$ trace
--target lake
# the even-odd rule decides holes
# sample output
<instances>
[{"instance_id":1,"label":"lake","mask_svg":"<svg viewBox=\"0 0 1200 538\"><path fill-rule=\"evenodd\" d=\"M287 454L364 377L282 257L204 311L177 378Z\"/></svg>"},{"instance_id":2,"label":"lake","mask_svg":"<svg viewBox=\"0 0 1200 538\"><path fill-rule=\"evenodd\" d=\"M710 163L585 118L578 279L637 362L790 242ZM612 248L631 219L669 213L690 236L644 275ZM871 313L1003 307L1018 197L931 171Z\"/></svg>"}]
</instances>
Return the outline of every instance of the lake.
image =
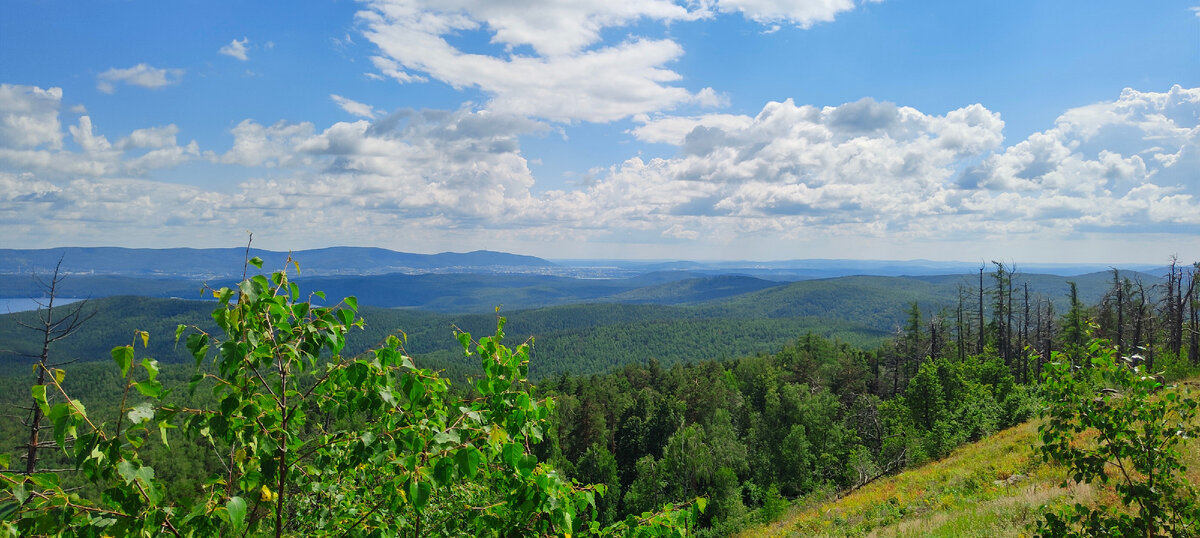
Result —
<instances>
[{"instance_id":1,"label":"lake","mask_svg":"<svg viewBox=\"0 0 1200 538\"><path fill-rule=\"evenodd\" d=\"M0 314L3 314L35 310L40 308L39 302L44 303L48 302L47 298L36 299L24 298L0 298ZM82 300L82 298L67 298L59 297L55 299L55 308Z\"/></svg>"}]
</instances>

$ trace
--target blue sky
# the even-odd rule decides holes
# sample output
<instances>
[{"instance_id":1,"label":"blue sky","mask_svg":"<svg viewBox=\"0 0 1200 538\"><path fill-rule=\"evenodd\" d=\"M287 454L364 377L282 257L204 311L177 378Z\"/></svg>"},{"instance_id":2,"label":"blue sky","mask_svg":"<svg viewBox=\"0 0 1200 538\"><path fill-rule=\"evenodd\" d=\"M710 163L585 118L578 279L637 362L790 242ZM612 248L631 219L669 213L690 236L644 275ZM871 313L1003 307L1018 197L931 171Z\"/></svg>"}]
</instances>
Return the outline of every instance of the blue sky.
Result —
<instances>
[{"instance_id":1,"label":"blue sky","mask_svg":"<svg viewBox=\"0 0 1200 538\"><path fill-rule=\"evenodd\" d=\"M1195 256L1200 242L1200 12L1194 2L1005 2L801 0L349 1L329 2L25 2L7 7L0 27L0 246L18 248L88 245L205 247L240 245L249 229L263 248L296 249L348 244L421 252L490 248L549 257L740 259L839 258L1123 262Z\"/></svg>"}]
</instances>

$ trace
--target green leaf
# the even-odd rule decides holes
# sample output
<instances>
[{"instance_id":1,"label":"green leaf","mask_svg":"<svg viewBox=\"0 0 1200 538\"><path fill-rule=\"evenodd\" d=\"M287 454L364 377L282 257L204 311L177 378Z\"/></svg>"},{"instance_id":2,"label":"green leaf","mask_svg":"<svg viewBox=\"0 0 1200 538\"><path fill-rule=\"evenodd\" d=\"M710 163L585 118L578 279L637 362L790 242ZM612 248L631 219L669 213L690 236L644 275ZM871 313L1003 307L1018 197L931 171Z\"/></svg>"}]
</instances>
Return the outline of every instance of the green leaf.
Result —
<instances>
[{"instance_id":1,"label":"green leaf","mask_svg":"<svg viewBox=\"0 0 1200 538\"><path fill-rule=\"evenodd\" d=\"M118 463L117 470L121 477L128 483L132 483L136 479L137 471L132 462L125 460Z\"/></svg>"},{"instance_id":2,"label":"green leaf","mask_svg":"<svg viewBox=\"0 0 1200 538\"><path fill-rule=\"evenodd\" d=\"M19 504L24 504L27 499L29 498L29 494L25 486L24 482L14 485L12 489L13 494Z\"/></svg>"},{"instance_id":3,"label":"green leaf","mask_svg":"<svg viewBox=\"0 0 1200 538\"><path fill-rule=\"evenodd\" d=\"M481 456L478 450L472 447L469 447L457 452L454 458L459 470L460 475L470 478L474 478L481 460Z\"/></svg>"},{"instance_id":4,"label":"green leaf","mask_svg":"<svg viewBox=\"0 0 1200 538\"><path fill-rule=\"evenodd\" d=\"M154 418L154 410L149 402L142 402L131 409L127 414L127 415L133 424L139 424Z\"/></svg>"},{"instance_id":5,"label":"green leaf","mask_svg":"<svg viewBox=\"0 0 1200 538\"><path fill-rule=\"evenodd\" d=\"M413 481L411 492L411 498L413 501L415 507L419 510L424 508L428 501L431 491L431 484L428 482Z\"/></svg>"},{"instance_id":6,"label":"green leaf","mask_svg":"<svg viewBox=\"0 0 1200 538\"><path fill-rule=\"evenodd\" d=\"M61 484L58 475L53 472L42 472L29 475L29 481L37 487L46 488L56 488Z\"/></svg>"},{"instance_id":7,"label":"green leaf","mask_svg":"<svg viewBox=\"0 0 1200 538\"><path fill-rule=\"evenodd\" d=\"M516 467L517 471L524 477L529 477L537 464L537 458L532 455L526 455L518 460Z\"/></svg>"},{"instance_id":8,"label":"green leaf","mask_svg":"<svg viewBox=\"0 0 1200 538\"><path fill-rule=\"evenodd\" d=\"M446 486L450 481L450 474L454 464L453 464L449 458L439 458L434 465L433 476L436 483L440 486Z\"/></svg>"},{"instance_id":9,"label":"green leaf","mask_svg":"<svg viewBox=\"0 0 1200 538\"><path fill-rule=\"evenodd\" d=\"M502 458L507 464L516 468L520 459L524 454L523 447L515 443L506 443L503 447L501 453ZM494 427L493 433L504 430Z\"/></svg>"},{"instance_id":10,"label":"green leaf","mask_svg":"<svg viewBox=\"0 0 1200 538\"><path fill-rule=\"evenodd\" d=\"M255 256L248 260L249 264L261 270L263 266L263 261L259 256Z\"/></svg>"},{"instance_id":11,"label":"green leaf","mask_svg":"<svg viewBox=\"0 0 1200 538\"><path fill-rule=\"evenodd\" d=\"M349 310L338 310L337 315L342 324L348 326L352 324L354 320L354 315L353 311Z\"/></svg>"},{"instance_id":12,"label":"green leaf","mask_svg":"<svg viewBox=\"0 0 1200 538\"><path fill-rule=\"evenodd\" d=\"M459 441L459 435L457 431L448 431L439 433L434 438L434 442L442 444L457 444Z\"/></svg>"},{"instance_id":13,"label":"green leaf","mask_svg":"<svg viewBox=\"0 0 1200 538\"><path fill-rule=\"evenodd\" d=\"M20 503L11 502L0 505L0 521L7 521L10 515L16 511L20 507ZM8 535L15 536L19 535L15 526L9 523L7 529Z\"/></svg>"},{"instance_id":14,"label":"green leaf","mask_svg":"<svg viewBox=\"0 0 1200 538\"><path fill-rule=\"evenodd\" d=\"M167 432L166 434L168 428L172 428L176 427L171 425L165 420L159 421L158 425L162 442L163 442L164 447L170 448L167 437Z\"/></svg>"},{"instance_id":15,"label":"green leaf","mask_svg":"<svg viewBox=\"0 0 1200 538\"><path fill-rule=\"evenodd\" d=\"M132 385L146 397L154 398L158 398L162 391L162 387L161 383L154 380L149 380L141 382L135 383Z\"/></svg>"},{"instance_id":16,"label":"green leaf","mask_svg":"<svg viewBox=\"0 0 1200 538\"><path fill-rule=\"evenodd\" d=\"M175 341L177 345L181 336L186 327L187 326L183 324L179 324L176 329L175 336Z\"/></svg>"},{"instance_id":17,"label":"green leaf","mask_svg":"<svg viewBox=\"0 0 1200 538\"><path fill-rule=\"evenodd\" d=\"M344 298L343 302L352 310L357 311L358 309L358 305L356 297L352 296L349 296Z\"/></svg>"},{"instance_id":18,"label":"green leaf","mask_svg":"<svg viewBox=\"0 0 1200 538\"><path fill-rule=\"evenodd\" d=\"M156 360L148 358L144 358L141 363L142 367L147 371L150 381L154 381L159 373L158 363Z\"/></svg>"},{"instance_id":19,"label":"green leaf","mask_svg":"<svg viewBox=\"0 0 1200 538\"><path fill-rule=\"evenodd\" d=\"M386 387L382 387L377 390L380 397L391 406L394 407L397 405L397 401L391 389Z\"/></svg>"},{"instance_id":20,"label":"green leaf","mask_svg":"<svg viewBox=\"0 0 1200 538\"><path fill-rule=\"evenodd\" d=\"M235 496L230 498L226 504L226 508L229 513L234 530L240 530L244 524L247 510L246 502L239 496Z\"/></svg>"},{"instance_id":21,"label":"green leaf","mask_svg":"<svg viewBox=\"0 0 1200 538\"><path fill-rule=\"evenodd\" d=\"M72 399L71 402L72 406L82 417L87 418L86 410L82 402L76 399Z\"/></svg>"},{"instance_id":22,"label":"green leaf","mask_svg":"<svg viewBox=\"0 0 1200 538\"><path fill-rule=\"evenodd\" d=\"M10 465L11 459L11 454L3 453L5 454L0 454L0 468L8 469Z\"/></svg>"},{"instance_id":23,"label":"green leaf","mask_svg":"<svg viewBox=\"0 0 1200 538\"><path fill-rule=\"evenodd\" d=\"M134 352L132 346L119 346L112 349L111 356L120 369L121 371L122 378L126 378L129 370L133 362Z\"/></svg>"},{"instance_id":24,"label":"green leaf","mask_svg":"<svg viewBox=\"0 0 1200 538\"><path fill-rule=\"evenodd\" d=\"M44 414L49 415L50 413L50 409L46 397L46 390L48 388L44 385L33 385L31 388L32 397L41 409Z\"/></svg>"}]
</instances>

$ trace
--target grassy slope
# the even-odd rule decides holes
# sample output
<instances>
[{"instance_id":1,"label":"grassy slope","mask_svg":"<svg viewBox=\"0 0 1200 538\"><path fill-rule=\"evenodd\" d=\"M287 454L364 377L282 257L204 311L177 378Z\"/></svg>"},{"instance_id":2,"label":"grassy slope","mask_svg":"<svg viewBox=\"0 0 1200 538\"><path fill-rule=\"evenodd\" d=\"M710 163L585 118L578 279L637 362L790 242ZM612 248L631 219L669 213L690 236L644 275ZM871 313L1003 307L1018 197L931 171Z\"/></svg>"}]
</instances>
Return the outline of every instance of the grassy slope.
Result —
<instances>
[{"instance_id":1,"label":"grassy slope","mask_svg":"<svg viewBox=\"0 0 1200 538\"><path fill-rule=\"evenodd\" d=\"M1074 503L1116 505L1120 503L1112 489L1083 484L1060 487L1067 474L1062 467L1042 463L1035 451L1038 421L1030 421L958 449L945 459L874 482L840 499L796 506L780 521L743 531L742 537L810 536L989 537L1028 535L1028 525L1039 519L1045 505L1060 506ZM1200 480L1200 442L1193 441L1184 452L1184 461L1189 466L1188 478L1193 484ZM1184 383L1194 394L1200 382L1194 379ZM1003 480L1017 474L1024 475L1023 479L1009 481Z\"/></svg>"}]
</instances>

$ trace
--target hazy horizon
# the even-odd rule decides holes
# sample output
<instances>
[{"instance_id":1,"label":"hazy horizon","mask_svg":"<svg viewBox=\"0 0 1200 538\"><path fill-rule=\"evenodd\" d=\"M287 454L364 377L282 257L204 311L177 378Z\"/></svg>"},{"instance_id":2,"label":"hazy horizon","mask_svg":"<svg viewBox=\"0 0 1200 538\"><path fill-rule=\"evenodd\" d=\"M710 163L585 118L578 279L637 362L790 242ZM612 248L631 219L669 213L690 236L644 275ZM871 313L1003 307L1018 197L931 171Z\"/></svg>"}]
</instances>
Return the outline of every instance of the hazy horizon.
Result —
<instances>
[{"instance_id":1,"label":"hazy horizon","mask_svg":"<svg viewBox=\"0 0 1200 538\"><path fill-rule=\"evenodd\" d=\"M1140 260L1135 262L1084 261L1056 262L989 258L976 260L912 258L908 259L866 258L805 258L749 259L663 258L620 258L604 257L586 258L537 256L529 253L500 251L490 249L426 252L400 251L383 247L365 247L349 245L332 245L307 249L283 250L267 249L252 244L251 249L280 253L314 251L342 248L380 248L399 253L429 256L441 254L466 254L478 252L492 252L522 256L533 256L549 262L580 265L590 263L664 264L679 263L709 264L713 266L730 265L740 263L778 265L812 262L837 263L888 263L917 265L921 264L974 266L981 265L990 268L996 262L1004 263L1007 267L1019 269L1026 266L1041 267L1069 267L1119 265L1123 267L1160 267L1170 264L1170 256L1164 257L1161 262ZM195 250L217 249L239 251L245 249L247 245L215 247L124 247L112 245L98 245L93 247L79 246L61 246L19 250L51 251L78 248L108 248L142 250L190 249ZM1181 263L1190 263L1182 258L1178 258Z\"/></svg>"}]
</instances>

